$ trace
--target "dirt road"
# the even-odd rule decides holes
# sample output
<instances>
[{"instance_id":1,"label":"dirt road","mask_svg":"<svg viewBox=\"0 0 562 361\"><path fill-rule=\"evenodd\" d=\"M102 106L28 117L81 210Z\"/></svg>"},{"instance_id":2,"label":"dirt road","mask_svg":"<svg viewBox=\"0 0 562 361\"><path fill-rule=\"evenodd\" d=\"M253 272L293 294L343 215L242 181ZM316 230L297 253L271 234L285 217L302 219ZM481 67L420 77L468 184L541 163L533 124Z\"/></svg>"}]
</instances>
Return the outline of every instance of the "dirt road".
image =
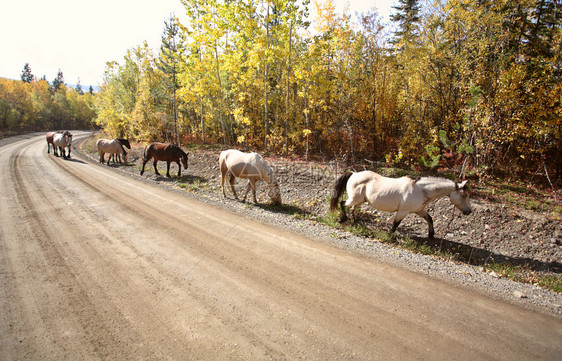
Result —
<instances>
[{"instance_id":1,"label":"dirt road","mask_svg":"<svg viewBox=\"0 0 562 361\"><path fill-rule=\"evenodd\" d=\"M370 360L550 360L562 358L562 320L556 317L529 311L365 258L358 257L296 234L231 213L78 158L64 160L47 154L44 137L35 135L0 147L0 320L0 360L158 359L239 360L269 359Z\"/></svg>"}]
</instances>

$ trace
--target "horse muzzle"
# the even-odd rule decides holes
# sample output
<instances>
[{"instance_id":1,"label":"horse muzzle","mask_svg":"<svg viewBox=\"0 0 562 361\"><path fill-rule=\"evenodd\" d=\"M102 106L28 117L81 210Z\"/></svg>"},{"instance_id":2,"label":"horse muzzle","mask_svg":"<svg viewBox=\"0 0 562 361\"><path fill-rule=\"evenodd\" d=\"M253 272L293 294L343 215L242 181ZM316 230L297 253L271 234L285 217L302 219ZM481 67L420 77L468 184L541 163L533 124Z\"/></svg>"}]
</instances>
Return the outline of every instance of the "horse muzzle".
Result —
<instances>
[{"instance_id":1,"label":"horse muzzle","mask_svg":"<svg viewBox=\"0 0 562 361\"><path fill-rule=\"evenodd\" d=\"M473 212L470 210L464 210L462 211L464 215L469 215Z\"/></svg>"}]
</instances>

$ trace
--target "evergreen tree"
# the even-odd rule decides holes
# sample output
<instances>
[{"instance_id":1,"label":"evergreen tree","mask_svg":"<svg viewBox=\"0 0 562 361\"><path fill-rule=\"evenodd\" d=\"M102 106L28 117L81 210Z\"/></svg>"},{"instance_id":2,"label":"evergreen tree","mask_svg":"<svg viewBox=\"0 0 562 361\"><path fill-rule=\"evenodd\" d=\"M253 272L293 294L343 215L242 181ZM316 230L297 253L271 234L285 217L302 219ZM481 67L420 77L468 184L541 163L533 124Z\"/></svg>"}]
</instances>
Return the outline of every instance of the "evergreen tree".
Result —
<instances>
[{"instance_id":1,"label":"evergreen tree","mask_svg":"<svg viewBox=\"0 0 562 361\"><path fill-rule=\"evenodd\" d=\"M62 71L59 69L57 76L53 81L52 86L55 92L59 89L62 84L64 84L64 79Z\"/></svg>"},{"instance_id":2,"label":"evergreen tree","mask_svg":"<svg viewBox=\"0 0 562 361\"><path fill-rule=\"evenodd\" d=\"M21 80L25 82L30 83L34 80L34 77L31 71L31 69L29 65L29 63L25 63L24 68L21 75Z\"/></svg>"},{"instance_id":3,"label":"evergreen tree","mask_svg":"<svg viewBox=\"0 0 562 361\"><path fill-rule=\"evenodd\" d=\"M78 77L78 81L75 89L77 93L78 92L81 95L85 94L84 93L82 89L82 87L80 83L80 79Z\"/></svg>"},{"instance_id":4,"label":"evergreen tree","mask_svg":"<svg viewBox=\"0 0 562 361\"><path fill-rule=\"evenodd\" d=\"M398 0L399 5L391 7L398 12L391 15L390 19L398 24L398 28L395 32L392 42L393 44L397 44L402 40L409 42L418 35L418 24L420 20L419 13L420 8L419 5L419 0Z\"/></svg>"},{"instance_id":5,"label":"evergreen tree","mask_svg":"<svg viewBox=\"0 0 562 361\"><path fill-rule=\"evenodd\" d=\"M93 95L94 91L93 93L93 88L90 84L89 91L89 93Z\"/></svg>"},{"instance_id":6,"label":"evergreen tree","mask_svg":"<svg viewBox=\"0 0 562 361\"><path fill-rule=\"evenodd\" d=\"M162 42L158 67L166 76L167 80L167 84L164 84L164 92L172 94L172 103L171 109L174 121L174 131L176 139L176 143L179 144L179 140L177 108L177 91L179 87L178 80L178 74L180 70L181 56L182 52L185 47L179 35L180 31L177 19L172 14L169 20L164 22L164 31L162 37Z\"/></svg>"}]
</instances>

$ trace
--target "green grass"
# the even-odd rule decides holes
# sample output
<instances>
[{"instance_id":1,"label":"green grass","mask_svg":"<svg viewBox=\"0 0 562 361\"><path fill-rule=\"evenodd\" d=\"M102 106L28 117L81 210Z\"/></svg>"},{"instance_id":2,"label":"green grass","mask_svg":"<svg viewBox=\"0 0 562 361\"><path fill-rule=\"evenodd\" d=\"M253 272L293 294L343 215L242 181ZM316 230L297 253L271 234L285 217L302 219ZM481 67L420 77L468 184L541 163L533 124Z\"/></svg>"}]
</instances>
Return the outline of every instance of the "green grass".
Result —
<instances>
[{"instance_id":1,"label":"green grass","mask_svg":"<svg viewBox=\"0 0 562 361\"><path fill-rule=\"evenodd\" d=\"M179 181L178 186L183 189L190 192L195 192L208 189L209 187L208 183L205 181L200 180L202 179L196 179L191 183L184 182L180 182Z\"/></svg>"},{"instance_id":2,"label":"green grass","mask_svg":"<svg viewBox=\"0 0 562 361\"><path fill-rule=\"evenodd\" d=\"M534 270L528 265L515 265L508 262L492 262L483 267L489 271L494 271L497 275L499 277L508 279L523 283L535 284L558 293L562 293L562 275L558 274L545 274L539 273Z\"/></svg>"},{"instance_id":3,"label":"green grass","mask_svg":"<svg viewBox=\"0 0 562 361\"><path fill-rule=\"evenodd\" d=\"M558 274L555 274L551 275L539 276L535 283L544 288L550 289L551 290L555 292L562 293L562 275Z\"/></svg>"}]
</instances>

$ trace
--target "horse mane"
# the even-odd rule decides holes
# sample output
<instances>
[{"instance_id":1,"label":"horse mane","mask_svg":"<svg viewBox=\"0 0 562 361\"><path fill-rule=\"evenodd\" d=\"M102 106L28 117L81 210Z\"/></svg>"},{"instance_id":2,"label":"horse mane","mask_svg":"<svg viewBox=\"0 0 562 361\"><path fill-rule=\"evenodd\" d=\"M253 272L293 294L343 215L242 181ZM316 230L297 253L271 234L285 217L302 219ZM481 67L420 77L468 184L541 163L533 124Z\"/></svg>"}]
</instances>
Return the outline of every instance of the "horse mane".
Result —
<instances>
[{"instance_id":1,"label":"horse mane","mask_svg":"<svg viewBox=\"0 0 562 361\"><path fill-rule=\"evenodd\" d=\"M445 178L439 177L422 177L414 183L414 185L420 187L424 192L425 197L429 200L430 199L434 199L435 192L441 193L444 190L451 190L455 188L456 184L454 181Z\"/></svg>"},{"instance_id":2,"label":"horse mane","mask_svg":"<svg viewBox=\"0 0 562 361\"><path fill-rule=\"evenodd\" d=\"M256 153L261 161L260 163L264 168L264 170L267 175L270 179L270 183L276 183L276 181L274 171L272 167L265 161L261 155Z\"/></svg>"},{"instance_id":3,"label":"horse mane","mask_svg":"<svg viewBox=\"0 0 562 361\"><path fill-rule=\"evenodd\" d=\"M122 143L120 141L116 142L118 143L123 153L123 155L127 155L127 153L124 148Z\"/></svg>"},{"instance_id":4,"label":"horse mane","mask_svg":"<svg viewBox=\"0 0 562 361\"><path fill-rule=\"evenodd\" d=\"M180 146L172 143L169 143L168 146L172 151L176 151L180 153L183 156L187 157L188 155L188 153L183 150Z\"/></svg>"},{"instance_id":5,"label":"horse mane","mask_svg":"<svg viewBox=\"0 0 562 361\"><path fill-rule=\"evenodd\" d=\"M447 185L454 184L455 182L446 178L430 176L426 177L421 177L413 178L415 183L422 184L432 184Z\"/></svg>"}]
</instances>

